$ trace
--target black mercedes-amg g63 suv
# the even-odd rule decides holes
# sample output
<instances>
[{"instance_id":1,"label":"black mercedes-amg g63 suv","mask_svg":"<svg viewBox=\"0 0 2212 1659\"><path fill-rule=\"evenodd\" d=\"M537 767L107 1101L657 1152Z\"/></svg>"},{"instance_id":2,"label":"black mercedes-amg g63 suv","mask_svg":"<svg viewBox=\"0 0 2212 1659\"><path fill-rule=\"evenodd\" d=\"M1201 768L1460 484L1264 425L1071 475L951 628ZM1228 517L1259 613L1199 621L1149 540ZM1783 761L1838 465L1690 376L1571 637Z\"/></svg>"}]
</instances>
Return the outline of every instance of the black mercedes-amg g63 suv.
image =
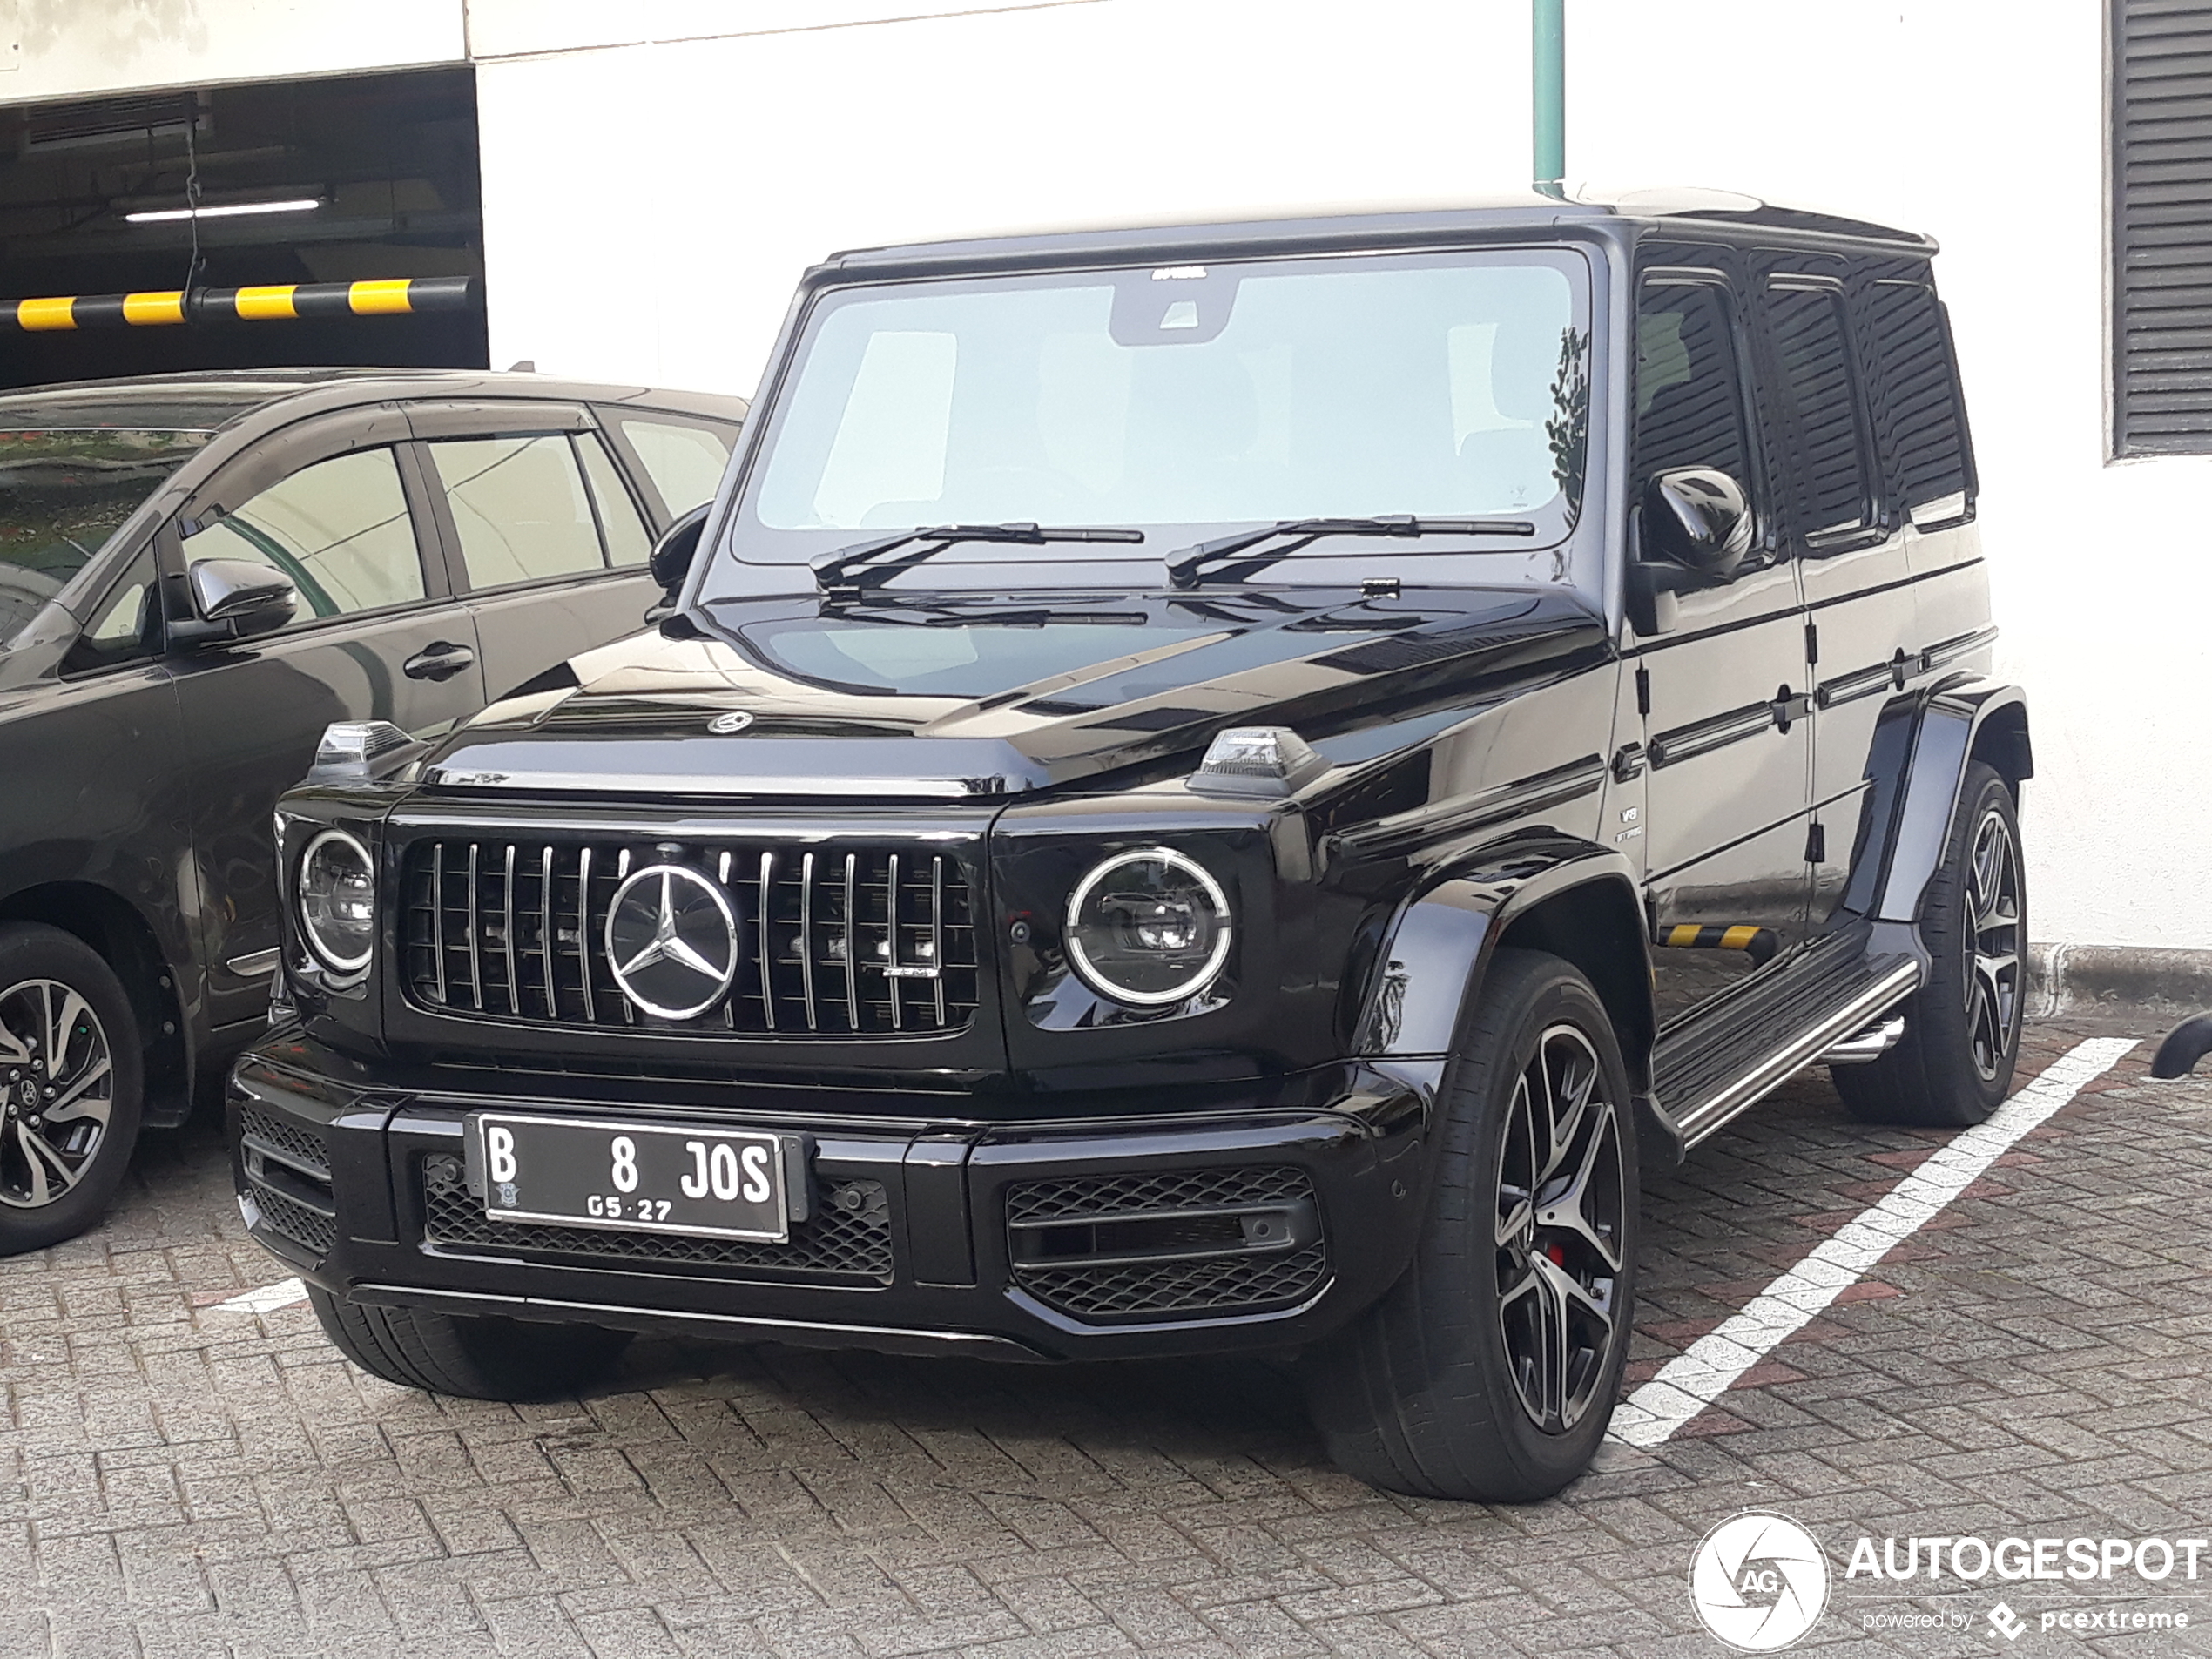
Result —
<instances>
[{"instance_id":1,"label":"black mercedes-amg g63 suv","mask_svg":"<svg viewBox=\"0 0 2212 1659\"><path fill-rule=\"evenodd\" d=\"M516 1397L577 1386L638 1330L1027 1359L1264 1351L1299 1356L1319 1429L1344 1467L1397 1491L1507 1501L1553 1493L1588 1464L1617 1396L1635 1298L1639 1170L1676 1159L1800 1069L1824 1061L1858 1114L1924 1125L1973 1123L2003 1098L2020 1037L2024 899L2014 800L2031 765L2022 695L1996 682L1968 434L1925 238L1713 193L982 239L845 254L807 274L718 496L655 554L670 594L656 628L556 668L435 744L377 725L338 726L279 817L290 913L272 1032L234 1072L230 1100L241 1206L256 1237L304 1275L331 1339L379 1376L459 1394Z\"/></svg>"}]
</instances>

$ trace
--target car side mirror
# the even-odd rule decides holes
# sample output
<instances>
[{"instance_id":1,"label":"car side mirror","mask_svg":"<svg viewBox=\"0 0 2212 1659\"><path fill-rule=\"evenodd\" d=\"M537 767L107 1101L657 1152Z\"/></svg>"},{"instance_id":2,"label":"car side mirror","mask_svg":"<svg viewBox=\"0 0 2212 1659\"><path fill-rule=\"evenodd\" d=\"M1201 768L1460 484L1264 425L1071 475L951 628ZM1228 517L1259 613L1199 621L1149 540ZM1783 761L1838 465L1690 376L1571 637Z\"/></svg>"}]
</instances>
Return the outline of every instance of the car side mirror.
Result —
<instances>
[{"instance_id":1,"label":"car side mirror","mask_svg":"<svg viewBox=\"0 0 2212 1659\"><path fill-rule=\"evenodd\" d=\"M1642 550L1646 559L1656 557L1713 582L1725 582L1739 572L1751 548L1756 520L1743 487L1723 470L1688 467L1662 472L1653 477L1645 488L1642 505Z\"/></svg>"},{"instance_id":2,"label":"car side mirror","mask_svg":"<svg viewBox=\"0 0 2212 1659\"><path fill-rule=\"evenodd\" d=\"M186 584L194 616L171 624L171 640L185 645L234 642L277 631L293 620L298 604L298 590L288 576L253 561L215 558L197 562L188 568Z\"/></svg>"},{"instance_id":3,"label":"car side mirror","mask_svg":"<svg viewBox=\"0 0 2212 1659\"><path fill-rule=\"evenodd\" d=\"M703 530L711 502L701 504L678 518L660 537L649 556L647 570L664 592L661 601L648 614L647 620L655 620L672 610L698 551Z\"/></svg>"}]
</instances>

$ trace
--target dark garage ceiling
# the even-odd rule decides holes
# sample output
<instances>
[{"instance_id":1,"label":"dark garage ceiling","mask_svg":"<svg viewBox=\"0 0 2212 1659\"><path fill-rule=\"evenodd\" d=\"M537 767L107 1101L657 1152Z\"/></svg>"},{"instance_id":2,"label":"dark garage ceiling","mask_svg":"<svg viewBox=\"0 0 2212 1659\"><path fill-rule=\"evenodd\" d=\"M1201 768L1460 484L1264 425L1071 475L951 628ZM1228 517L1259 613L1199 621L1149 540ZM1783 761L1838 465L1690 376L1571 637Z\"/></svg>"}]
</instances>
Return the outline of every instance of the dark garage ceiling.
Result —
<instances>
[{"instance_id":1,"label":"dark garage ceiling","mask_svg":"<svg viewBox=\"0 0 2212 1659\"><path fill-rule=\"evenodd\" d=\"M129 223L125 213L184 207L195 157L203 209L236 202L315 198L314 212L199 219L197 287L482 274L482 222L473 71L458 68L221 87L0 110L0 300L181 288L192 267L192 226L187 221ZM456 314L255 322L28 334L0 328L0 385L209 368L318 364L485 366L481 309Z\"/></svg>"}]
</instances>

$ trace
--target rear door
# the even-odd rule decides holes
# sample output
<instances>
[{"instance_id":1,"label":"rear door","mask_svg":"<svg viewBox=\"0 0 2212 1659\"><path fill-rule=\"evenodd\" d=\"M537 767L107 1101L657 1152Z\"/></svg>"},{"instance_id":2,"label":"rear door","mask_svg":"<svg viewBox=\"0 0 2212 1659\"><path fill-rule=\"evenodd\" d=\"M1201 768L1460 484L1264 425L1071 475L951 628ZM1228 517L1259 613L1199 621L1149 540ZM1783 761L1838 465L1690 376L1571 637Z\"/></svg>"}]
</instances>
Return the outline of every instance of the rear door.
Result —
<instances>
[{"instance_id":1,"label":"rear door","mask_svg":"<svg viewBox=\"0 0 2212 1659\"><path fill-rule=\"evenodd\" d=\"M1865 361L1864 287L1853 300L1842 260L1806 253L1766 254L1761 260L1761 311L1789 458L1786 534L1808 604L1807 672L1815 686L1813 820L1806 853L1816 879L1811 921L1822 925L1833 914L1871 797L1867 763L1876 722L1909 654L1917 650L1918 624L1902 517L1885 499Z\"/></svg>"},{"instance_id":2,"label":"rear door","mask_svg":"<svg viewBox=\"0 0 2212 1659\"><path fill-rule=\"evenodd\" d=\"M619 467L590 414L579 406L457 405L419 406L411 411L421 472L432 498L453 590L465 596L482 647L485 685L495 699L577 654L636 632L659 591L644 571L654 536L645 504Z\"/></svg>"},{"instance_id":3,"label":"rear door","mask_svg":"<svg viewBox=\"0 0 2212 1659\"><path fill-rule=\"evenodd\" d=\"M185 614L184 572L205 558L245 559L280 568L298 585L301 603L292 625L239 646L170 652L192 784L192 833L212 1023L225 1024L260 1015L278 943L281 897L269 825L276 798L306 772L325 726L338 720L385 719L413 733L433 732L475 712L485 700L473 617L448 590L439 548L404 459L407 425L396 408L384 408L293 428L219 475L159 536L169 616Z\"/></svg>"}]
</instances>

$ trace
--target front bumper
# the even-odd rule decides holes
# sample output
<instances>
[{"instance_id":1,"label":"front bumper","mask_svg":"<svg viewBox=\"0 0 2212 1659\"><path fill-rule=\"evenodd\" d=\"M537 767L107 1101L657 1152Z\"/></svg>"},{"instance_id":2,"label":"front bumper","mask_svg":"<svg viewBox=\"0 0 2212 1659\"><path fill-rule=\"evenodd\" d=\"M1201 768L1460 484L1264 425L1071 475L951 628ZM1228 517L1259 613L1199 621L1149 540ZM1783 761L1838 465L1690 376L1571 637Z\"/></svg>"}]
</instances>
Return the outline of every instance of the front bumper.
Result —
<instances>
[{"instance_id":1,"label":"front bumper","mask_svg":"<svg viewBox=\"0 0 2212 1659\"><path fill-rule=\"evenodd\" d=\"M884 1115L882 1099L832 1090L681 1091L653 1083L453 1074L389 1080L293 1032L275 1034L233 1071L226 1112L241 1209L255 1238L315 1285L357 1301L803 1345L1049 1359L1290 1349L1324 1335L1374 1300L1405 1270L1418 1225L1433 1071L1351 1063L1148 1103L1154 1110L988 1122ZM809 1215L783 1246L490 1223L461 1180L464 1125L471 1110L532 1110L794 1130L808 1137Z\"/></svg>"}]
</instances>

